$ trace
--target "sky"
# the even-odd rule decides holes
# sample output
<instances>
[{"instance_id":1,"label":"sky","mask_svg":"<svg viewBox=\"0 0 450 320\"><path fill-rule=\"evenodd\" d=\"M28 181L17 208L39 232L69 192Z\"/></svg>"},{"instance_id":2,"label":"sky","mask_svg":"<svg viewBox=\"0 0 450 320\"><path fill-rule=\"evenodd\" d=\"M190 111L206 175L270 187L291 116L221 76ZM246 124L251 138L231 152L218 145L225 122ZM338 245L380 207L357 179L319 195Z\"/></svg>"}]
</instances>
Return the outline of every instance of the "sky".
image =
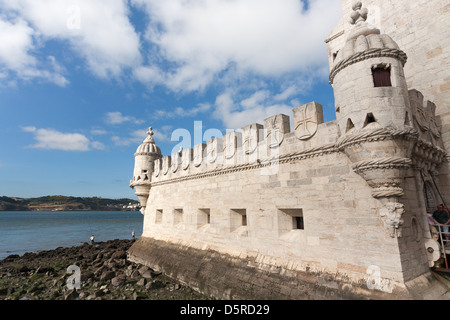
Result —
<instances>
[{"instance_id":1,"label":"sky","mask_svg":"<svg viewBox=\"0 0 450 320\"><path fill-rule=\"evenodd\" d=\"M266 117L282 113L292 117L292 109L312 101L322 104L326 123L335 119L333 90L328 81L329 68L325 40L342 15L341 2L336 0L101 0L0 0L0 196L29 198L50 195L115 198L136 198L129 186L133 173L135 151L145 138L149 127L153 127L155 141L166 157L181 145L186 149L209 139L208 133L238 129L252 123L262 123ZM203 136L194 136L194 126L201 126Z\"/></svg>"}]
</instances>

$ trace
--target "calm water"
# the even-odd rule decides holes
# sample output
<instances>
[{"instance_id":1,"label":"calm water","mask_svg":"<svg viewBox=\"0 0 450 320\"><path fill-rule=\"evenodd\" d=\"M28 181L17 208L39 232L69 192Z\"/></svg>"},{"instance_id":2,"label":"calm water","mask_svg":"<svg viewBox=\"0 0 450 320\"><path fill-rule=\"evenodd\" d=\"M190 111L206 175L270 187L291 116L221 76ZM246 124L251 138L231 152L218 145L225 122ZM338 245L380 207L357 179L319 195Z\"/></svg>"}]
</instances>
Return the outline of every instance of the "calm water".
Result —
<instances>
[{"instance_id":1,"label":"calm water","mask_svg":"<svg viewBox=\"0 0 450 320\"><path fill-rule=\"evenodd\" d=\"M17 254L21 255L27 252L34 252L42 250L50 250L59 247L68 247L80 245L85 242L89 242L91 234L95 235L95 241L99 242L116 239L130 239L133 229L137 238L142 234L143 224L143 215L138 211L99 212L97 211L61 211L59 212L0 212L0 260L12 254Z\"/></svg>"}]
</instances>

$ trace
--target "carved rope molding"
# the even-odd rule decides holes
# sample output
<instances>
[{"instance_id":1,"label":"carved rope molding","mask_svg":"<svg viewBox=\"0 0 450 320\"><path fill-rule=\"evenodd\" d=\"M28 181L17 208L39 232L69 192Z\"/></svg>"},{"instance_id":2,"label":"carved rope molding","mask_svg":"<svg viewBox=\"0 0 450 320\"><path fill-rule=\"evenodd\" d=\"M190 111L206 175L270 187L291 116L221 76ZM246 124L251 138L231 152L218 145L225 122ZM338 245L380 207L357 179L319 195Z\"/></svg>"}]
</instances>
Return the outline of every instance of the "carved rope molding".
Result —
<instances>
[{"instance_id":1,"label":"carved rope molding","mask_svg":"<svg viewBox=\"0 0 450 320\"><path fill-rule=\"evenodd\" d=\"M352 167L355 172L358 173L368 170L381 169L404 168L408 168L412 166L412 160L408 158L392 157L382 158L371 160L366 160L355 163Z\"/></svg>"},{"instance_id":2,"label":"carved rope molding","mask_svg":"<svg viewBox=\"0 0 450 320\"><path fill-rule=\"evenodd\" d=\"M347 147L351 145L361 143L381 140L385 140L387 138L394 138L404 136L407 138L418 139L418 132L413 128L409 127L401 129L397 129L392 127L386 128L380 128L372 130L362 129L354 132L350 135L341 137L338 141L336 145L339 151L343 151Z\"/></svg>"},{"instance_id":3,"label":"carved rope molding","mask_svg":"<svg viewBox=\"0 0 450 320\"><path fill-rule=\"evenodd\" d=\"M407 61L407 55L402 51L398 49L390 48L372 48L374 49L369 49L363 52L358 52L343 60L336 64L333 68L330 74L330 83L332 84L337 73L347 67L353 64L367 59L381 57L389 57L397 59L401 61L404 67Z\"/></svg>"},{"instance_id":4,"label":"carved rope molding","mask_svg":"<svg viewBox=\"0 0 450 320\"><path fill-rule=\"evenodd\" d=\"M371 193L372 197L377 198L396 197L400 197L404 196L404 193L403 188L397 187L381 187L375 189L373 188Z\"/></svg>"}]
</instances>

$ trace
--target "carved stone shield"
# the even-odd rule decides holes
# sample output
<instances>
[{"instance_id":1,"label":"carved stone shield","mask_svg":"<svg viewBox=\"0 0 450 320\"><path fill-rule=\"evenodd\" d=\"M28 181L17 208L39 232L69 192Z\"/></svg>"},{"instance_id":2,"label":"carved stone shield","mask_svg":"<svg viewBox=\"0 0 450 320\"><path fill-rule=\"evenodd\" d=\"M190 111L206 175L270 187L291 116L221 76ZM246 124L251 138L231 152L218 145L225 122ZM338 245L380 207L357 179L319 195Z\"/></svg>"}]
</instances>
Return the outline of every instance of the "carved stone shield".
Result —
<instances>
[{"instance_id":1,"label":"carved stone shield","mask_svg":"<svg viewBox=\"0 0 450 320\"><path fill-rule=\"evenodd\" d=\"M312 102L294 109L295 135L299 140L307 140L314 136L317 131L319 124L323 123L323 109L321 105L315 102Z\"/></svg>"},{"instance_id":2,"label":"carved stone shield","mask_svg":"<svg viewBox=\"0 0 450 320\"><path fill-rule=\"evenodd\" d=\"M155 159L154 166L154 171L155 177L158 177L160 175L161 169L161 159L157 159L156 161Z\"/></svg>"},{"instance_id":3,"label":"carved stone shield","mask_svg":"<svg viewBox=\"0 0 450 320\"><path fill-rule=\"evenodd\" d=\"M162 168L162 172L164 175L168 175L167 174L169 170L171 157L169 156L167 156L163 158Z\"/></svg>"},{"instance_id":4,"label":"carved stone shield","mask_svg":"<svg viewBox=\"0 0 450 320\"><path fill-rule=\"evenodd\" d=\"M188 169L190 164L192 160L192 149L182 150L182 168L183 170L187 170Z\"/></svg>"},{"instance_id":5,"label":"carved stone shield","mask_svg":"<svg viewBox=\"0 0 450 320\"><path fill-rule=\"evenodd\" d=\"M264 130L263 129L263 126L259 124L253 124L248 126L247 126L242 129L244 138L243 147L247 155L254 153L257 149L258 147L258 143L261 139L260 138L260 131Z\"/></svg>"},{"instance_id":6,"label":"carved stone shield","mask_svg":"<svg viewBox=\"0 0 450 320\"><path fill-rule=\"evenodd\" d=\"M237 144L237 138L235 132L230 132L225 135L224 147L223 145L225 159L231 159L235 156L236 152Z\"/></svg>"},{"instance_id":7,"label":"carved stone shield","mask_svg":"<svg viewBox=\"0 0 450 320\"><path fill-rule=\"evenodd\" d=\"M218 157L218 149L217 138L215 138L207 142L207 159L209 163L215 163Z\"/></svg>"},{"instance_id":8,"label":"carved stone shield","mask_svg":"<svg viewBox=\"0 0 450 320\"><path fill-rule=\"evenodd\" d=\"M278 148L284 140L285 133L290 133L290 128L289 117L282 114L280 114L269 118L265 120L266 136L267 143L269 148Z\"/></svg>"},{"instance_id":9,"label":"carved stone shield","mask_svg":"<svg viewBox=\"0 0 450 320\"><path fill-rule=\"evenodd\" d=\"M193 159L194 165L195 167L199 167L202 163L203 159L203 153L205 146L205 144L199 144L194 146L194 161Z\"/></svg>"},{"instance_id":10,"label":"carved stone shield","mask_svg":"<svg viewBox=\"0 0 450 320\"><path fill-rule=\"evenodd\" d=\"M179 166L180 160L180 156L178 152L174 153L173 153L171 157L171 170L173 173L177 172Z\"/></svg>"}]
</instances>

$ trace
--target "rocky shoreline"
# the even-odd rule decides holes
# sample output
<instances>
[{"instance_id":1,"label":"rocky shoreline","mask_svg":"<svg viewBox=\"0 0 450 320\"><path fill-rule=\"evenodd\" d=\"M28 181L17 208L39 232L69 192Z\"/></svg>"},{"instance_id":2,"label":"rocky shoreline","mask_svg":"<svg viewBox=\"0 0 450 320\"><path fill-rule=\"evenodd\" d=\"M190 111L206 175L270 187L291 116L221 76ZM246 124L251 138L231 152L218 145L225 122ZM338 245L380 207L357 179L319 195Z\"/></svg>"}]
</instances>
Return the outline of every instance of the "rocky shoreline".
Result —
<instances>
[{"instance_id":1,"label":"rocky shoreline","mask_svg":"<svg viewBox=\"0 0 450 320\"><path fill-rule=\"evenodd\" d=\"M0 261L0 300L208 300L209 298L145 266L133 263L126 259L126 252L134 242L130 240L116 240L109 241L92 244L85 243L81 246L44 251L33 253L26 253L22 256L12 255ZM66 272L69 266L77 266L80 271L81 289L72 289L67 284L67 280L74 275Z\"/></svg>"}]
</instances>

